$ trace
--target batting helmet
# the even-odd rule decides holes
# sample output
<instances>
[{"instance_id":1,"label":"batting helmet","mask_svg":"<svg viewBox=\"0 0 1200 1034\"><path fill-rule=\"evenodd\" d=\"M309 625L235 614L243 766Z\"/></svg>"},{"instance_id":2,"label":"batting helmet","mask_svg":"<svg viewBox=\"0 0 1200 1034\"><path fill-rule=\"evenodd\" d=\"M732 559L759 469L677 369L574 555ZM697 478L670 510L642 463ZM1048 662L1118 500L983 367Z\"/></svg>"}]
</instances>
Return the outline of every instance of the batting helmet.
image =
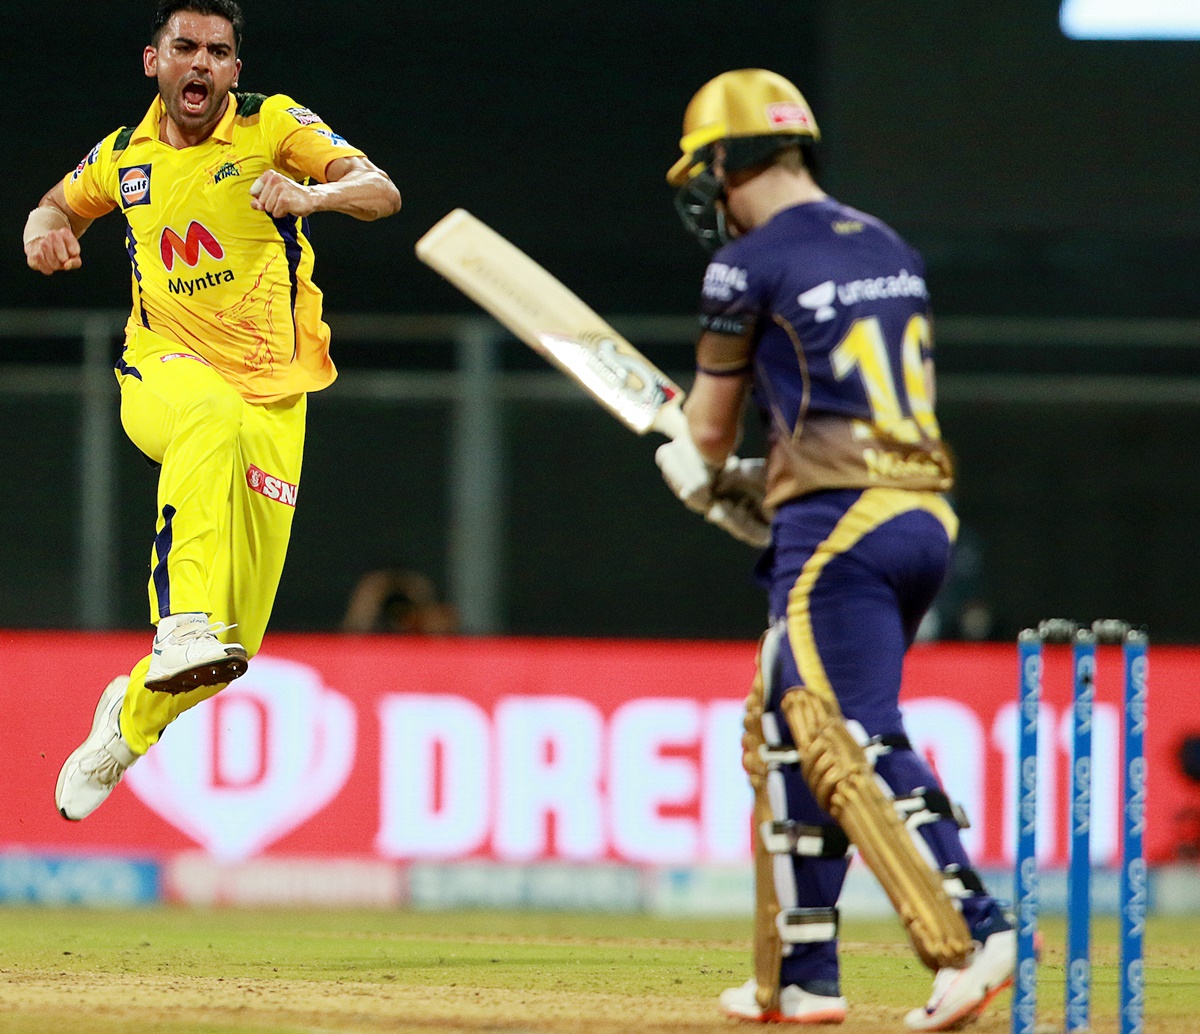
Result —
<instances>
[{"instance_id":1,"label":"batting helmet","mask_svg":"<svg viewBox=\"0 0 1200 1034\"><path fill-rule=\"evenodd\" d=\"M764 69L742 69L722 73L701 87L690 101L685 112L680 147L683 154L667 173L667 182L678 188L705 169L711 161L712 145L718 141L726 141L726 168L731 170L750 167L763 161L778 149L798 143L812 143L819 139L819 131L810 107L796 86L780 75Z\"/></svg>"}]
</instances>

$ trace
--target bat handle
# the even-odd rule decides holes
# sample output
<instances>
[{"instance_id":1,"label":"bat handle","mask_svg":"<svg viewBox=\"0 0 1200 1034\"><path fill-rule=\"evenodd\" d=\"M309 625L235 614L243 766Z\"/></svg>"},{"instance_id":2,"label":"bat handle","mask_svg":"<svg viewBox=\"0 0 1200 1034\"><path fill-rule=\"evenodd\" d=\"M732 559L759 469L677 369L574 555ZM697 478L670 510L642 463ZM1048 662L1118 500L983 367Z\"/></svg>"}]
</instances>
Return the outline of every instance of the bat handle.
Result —
<instances>
[{"instance_id":1,"label":"bat handle","mask_svg":"<svg viewBox=\"0 0 1200 1034\"><path fill-rule=\"evenodd\" d=\"M673 440L689 433L687 419L682 410L682 406L679 402L673 401L660 408L655 417L652 427Z\"/></svg>"}]
</instances>

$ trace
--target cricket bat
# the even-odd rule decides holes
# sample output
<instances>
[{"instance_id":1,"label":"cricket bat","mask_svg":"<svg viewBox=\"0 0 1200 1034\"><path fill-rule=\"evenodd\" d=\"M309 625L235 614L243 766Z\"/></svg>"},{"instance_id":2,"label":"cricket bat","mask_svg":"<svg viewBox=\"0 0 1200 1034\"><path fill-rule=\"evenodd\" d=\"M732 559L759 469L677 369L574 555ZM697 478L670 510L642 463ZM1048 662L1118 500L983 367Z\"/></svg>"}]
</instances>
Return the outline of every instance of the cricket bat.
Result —
<instances>
[{"instance_id":1,"label":"cricket bat","mask_svg":"<svg viewBox=\"0 0 1200 1034\"><path fill-rule=\"evenodd\" d=\"M567 287L509 241L460 207L442 218L415 244L417 257L473 300L516 336L566 374L625 425L641 435L653 429L673 439L686 431L687 424L681 407L686 394Z\"/></svg>"}]
</instances>

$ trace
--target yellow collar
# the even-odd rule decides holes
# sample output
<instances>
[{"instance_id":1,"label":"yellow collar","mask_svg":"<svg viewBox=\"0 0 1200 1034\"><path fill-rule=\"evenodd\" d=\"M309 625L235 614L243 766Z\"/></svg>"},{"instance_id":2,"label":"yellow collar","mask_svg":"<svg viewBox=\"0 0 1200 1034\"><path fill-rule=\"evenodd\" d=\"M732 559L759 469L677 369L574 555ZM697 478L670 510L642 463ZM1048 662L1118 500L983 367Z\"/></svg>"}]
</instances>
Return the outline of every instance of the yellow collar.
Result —
<instances>
[{"instance_id":1,"label":"yellow collar","mask_svg":"<svg viewBox=\"0 0 1200 1034\"><path fill-rule=\"evenodd\" d=\"M166 113L161 96L156 96L146 114L134 130L131 142L140 142L159 139L159 126ZM227 98L226 110L208 138L228 144L232 142L238 103L237 97L230 91Z\"/></svg>"}]
</instances>

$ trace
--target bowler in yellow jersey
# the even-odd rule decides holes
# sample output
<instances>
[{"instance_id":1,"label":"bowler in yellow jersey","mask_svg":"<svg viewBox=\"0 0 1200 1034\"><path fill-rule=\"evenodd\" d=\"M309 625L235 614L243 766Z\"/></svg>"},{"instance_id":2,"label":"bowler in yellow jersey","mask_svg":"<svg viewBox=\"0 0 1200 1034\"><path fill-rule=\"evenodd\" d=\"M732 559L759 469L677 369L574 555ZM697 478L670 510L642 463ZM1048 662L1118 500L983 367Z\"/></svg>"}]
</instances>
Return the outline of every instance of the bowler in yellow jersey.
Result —
<instances>
[{"instance_id":1,"label":"bowler in yellow jersey","mask_svg":"<svg viewBox=\"0 0 1200 1034\"><path fill-rule=\"evenodd\" d=\"M151 653L104 689L87 740L65 761L56 786L56 805L65 819L82 820L104 801L128 768L154 744L170 721L244 673L263 639L282 569L300 482L307 393L326 387L336 376L313 269L308 219L315 212L337 211L368 221L396 213L401 197L389 177L313 112L286 96L237 93L243 16L235 0L169 0L159 6L144 55L144 73L157 81L158 95L140 122L108 134L30 212L24 235L27 264L45 275L81 267L80 238L92 221L116 209L125 217L133 307L116 373L121 393L121 419L127 435L160 469L149 587L150 615L156 631Z\"/></svg>"}]
</instances>

